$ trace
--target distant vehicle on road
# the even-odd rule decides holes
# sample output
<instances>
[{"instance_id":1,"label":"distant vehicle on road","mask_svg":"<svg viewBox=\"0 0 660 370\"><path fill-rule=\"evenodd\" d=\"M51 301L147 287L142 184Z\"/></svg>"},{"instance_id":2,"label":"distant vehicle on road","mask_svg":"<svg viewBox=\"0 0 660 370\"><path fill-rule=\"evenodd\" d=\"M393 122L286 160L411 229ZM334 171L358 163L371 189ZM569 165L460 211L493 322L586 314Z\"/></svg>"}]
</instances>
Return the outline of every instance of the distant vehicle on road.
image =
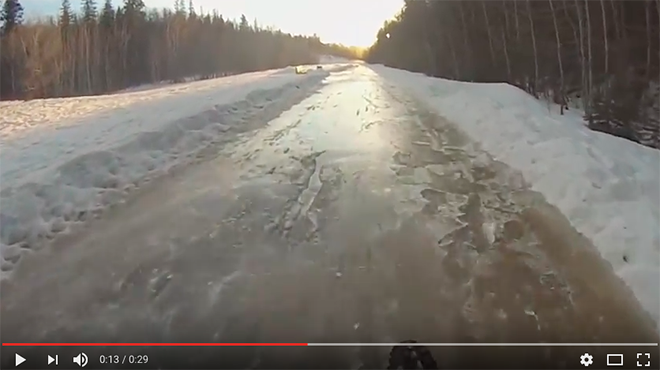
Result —
<instances>
[{"instance_id":1,"label":"distant vehicle on road","mask_svg":"<svg viewBox=\"0 0 660 370\"><path fill-rule=\"evenodd\" d=\"M316 69L319 70L324 68L320 65L317 65Z\"/></svg>"}]
</instances>

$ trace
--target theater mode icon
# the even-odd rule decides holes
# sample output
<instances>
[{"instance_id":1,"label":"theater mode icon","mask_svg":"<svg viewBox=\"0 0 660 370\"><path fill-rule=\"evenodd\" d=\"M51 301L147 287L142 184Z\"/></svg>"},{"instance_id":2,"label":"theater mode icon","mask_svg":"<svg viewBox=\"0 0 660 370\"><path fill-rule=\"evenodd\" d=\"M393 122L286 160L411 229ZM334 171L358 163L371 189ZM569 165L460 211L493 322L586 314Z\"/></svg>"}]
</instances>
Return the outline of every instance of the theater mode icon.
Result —
<instances>
[{"instance_id":1,"label":"theater mode icon","mask_svg":"<svg viewBox=\"0 0 660 370\"><path fill-rule=\"evenodd\" d=\"M607 366L622 366L624 365L623 354L607 354Z\"/></svg>"}]
</instances>

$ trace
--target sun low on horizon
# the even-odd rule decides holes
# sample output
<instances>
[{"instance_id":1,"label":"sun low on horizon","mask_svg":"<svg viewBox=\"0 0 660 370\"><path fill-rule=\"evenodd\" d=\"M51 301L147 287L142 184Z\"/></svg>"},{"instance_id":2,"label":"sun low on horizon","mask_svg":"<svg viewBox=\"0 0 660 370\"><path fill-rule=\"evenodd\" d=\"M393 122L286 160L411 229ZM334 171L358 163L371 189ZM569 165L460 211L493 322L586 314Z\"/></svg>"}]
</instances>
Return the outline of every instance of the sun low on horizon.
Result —
<instances>
[{"instance_id":1,"label":"sun low on horizon","mask_svg":"<svg viewBox=\"0 0 660 370\"><path fill-rule=\"evenodd\" d=\"M311 35L317 34L324 43L339 43L347 46L368 47L375 41L377 32L385 20L390 19L401 9L404 0L239 0L193 0L194 9L210 12L216 10L227 19L239 19L243 14L252 22L256 19L261 26L271 26L292 34ZM26 13L40 16L55 14L59 9L60 0L23 0L22 2L26 8ZM158 8L173 7L175 0L143 0L148 8ZM77 8L79 1L73 0L72 5ZM103 0L97 0L98 7L102 6ZM119 6L122 0L112 0Z\"/></svg>"}]
</instances>

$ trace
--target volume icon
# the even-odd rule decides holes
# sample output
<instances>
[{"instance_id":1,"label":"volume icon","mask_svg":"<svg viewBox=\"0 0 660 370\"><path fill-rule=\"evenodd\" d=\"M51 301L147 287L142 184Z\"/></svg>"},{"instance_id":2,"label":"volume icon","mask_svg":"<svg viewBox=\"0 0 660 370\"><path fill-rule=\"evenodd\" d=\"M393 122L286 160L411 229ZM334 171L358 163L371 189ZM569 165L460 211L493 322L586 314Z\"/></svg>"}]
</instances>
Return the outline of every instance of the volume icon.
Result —
<instances>
[{"instance_id":1,"label":"volume icon","mask_svg":"<svg viewBox=\"0 0 660 370\"><path fill-rule=\"evenodd\" d=\"M88 362L88 358L86 354L84 353L80 353L80 354L74 357L73 358L73 362L81 367L85 367L86 366Z\"/></svg>"}]
</instances>

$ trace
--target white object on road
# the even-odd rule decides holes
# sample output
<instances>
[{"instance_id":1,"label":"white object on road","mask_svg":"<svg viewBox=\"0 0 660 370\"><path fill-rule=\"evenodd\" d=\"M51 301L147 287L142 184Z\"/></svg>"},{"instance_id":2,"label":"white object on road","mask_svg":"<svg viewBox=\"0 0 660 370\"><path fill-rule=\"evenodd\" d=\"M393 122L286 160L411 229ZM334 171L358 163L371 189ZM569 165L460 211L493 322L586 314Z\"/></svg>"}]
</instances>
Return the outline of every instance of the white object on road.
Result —
<instances>
[{"instance_id":1,"label":"white object on road","mask_svg":"<svg viewBox=\"0 0 660 370\"><path fill-rule=\"evenodd\" d=\"M451 81L381 66L371 66L377 73L423 100L440 115L455 123L495 158L522 172L526 181L564 214L576 229L590 239L614 270L631 288L642 305L658 323L660 319L660 221L660 151L639 145L630 141L587 129L580 111L571 110L560 116L558 107L549 113L547 104L508 84L482 84Z\"/></svg>"}]
</instances>

